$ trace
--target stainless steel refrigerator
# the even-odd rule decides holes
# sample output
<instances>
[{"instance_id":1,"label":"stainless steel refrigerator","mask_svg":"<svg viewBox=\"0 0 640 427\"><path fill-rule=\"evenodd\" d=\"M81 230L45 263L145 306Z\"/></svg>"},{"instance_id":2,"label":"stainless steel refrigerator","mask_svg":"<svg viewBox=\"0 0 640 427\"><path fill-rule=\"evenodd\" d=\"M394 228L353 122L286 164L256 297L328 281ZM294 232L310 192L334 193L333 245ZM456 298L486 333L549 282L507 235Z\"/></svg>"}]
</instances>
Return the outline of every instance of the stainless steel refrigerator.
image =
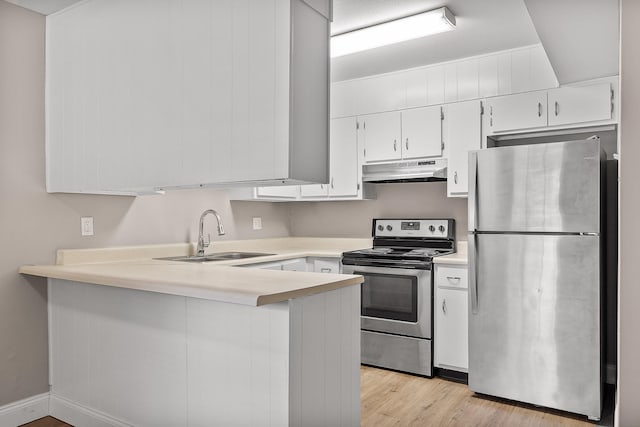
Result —
<instances>
[{"instance_id":1,"label":"stainless steel refrigerator","mask_svg":"<svg viewBox=\"0 0 640 427\"><path fill-rule=\"evenodd\" d=\"M602 401L601 274L602 167L604 159L598 138L578 141L492 148L470 153L469 230L469 285L470 291L469 342L469 388L476 392L586 415L591 419L600 419Z\"/></svg>"}]
</instances>

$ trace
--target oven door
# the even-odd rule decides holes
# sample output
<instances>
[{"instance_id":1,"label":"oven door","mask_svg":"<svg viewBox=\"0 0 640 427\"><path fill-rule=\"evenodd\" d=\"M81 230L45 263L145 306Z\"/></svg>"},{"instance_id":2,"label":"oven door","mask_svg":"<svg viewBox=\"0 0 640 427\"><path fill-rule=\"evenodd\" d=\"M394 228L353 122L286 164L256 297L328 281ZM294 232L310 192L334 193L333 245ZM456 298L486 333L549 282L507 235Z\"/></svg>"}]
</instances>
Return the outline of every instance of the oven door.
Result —
<instances>
[{"instance_id":1,"label":"oven door","mask_svg":"<svg viewBox=\"0 0 640 427\"><path fill-rule=\"evenodd\" d=\"M370 331L383 332L421 338L431 338L432 334L431 311L432 301L431 270L344 265L343 273L362 275L365 281L361 286L361 329Z\"/></svg>"}]
</instances>

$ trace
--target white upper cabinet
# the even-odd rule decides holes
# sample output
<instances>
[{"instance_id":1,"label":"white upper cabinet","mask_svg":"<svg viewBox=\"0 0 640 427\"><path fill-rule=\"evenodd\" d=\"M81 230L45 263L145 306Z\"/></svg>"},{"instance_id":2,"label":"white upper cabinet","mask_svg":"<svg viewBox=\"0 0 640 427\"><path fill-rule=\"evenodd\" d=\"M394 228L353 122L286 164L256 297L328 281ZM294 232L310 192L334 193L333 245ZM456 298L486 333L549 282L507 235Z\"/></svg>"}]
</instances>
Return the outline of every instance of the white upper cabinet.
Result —
<instances>
[{"instance_id":1,"label":"white upper cabinet","mask_svg":"<svg viewBox=\"0 0 640 427\"><path fill-rule=\"evenodd\" d=\"M47 187L48 192L139 193L163 189L256 182L324 182L328 181L329 41L329 0L318 0L310 3L301 0L191 1L187 2L87 0L47 17L46 43Z\"/></svg>"},{"instance_id":2,"label":"white upper cabinet","mask_svg":"<svg viewBox=\"0 0 640 427\"><path fill-rule=\"evenodd\" d=\"M329 184L302 185L300 194L302 198L315 198L328 196L335 197L354 197L358 195L359 185L359 175L358 170L359 166L357 136L357 124L355 116L346 118L332 119L330 126L330 177Z\"/></svg>"},{"instance_id":3,"label":"white upper cabinet","mask_svg":"<svg viewBox=\"0 0 640 427\"><path fill-rule=\"evenodd\" d=\"M328 196L328 184L311 184L307 185L300 185L300 196L303 198L315 198L324 197Z\"/></svg>"},{"instance_id":4,"label":"white upper cabinet","mask_svg":"<svg viewBox=\"0 0 640 427\"><path fill-rule=\"evenodd\" d=\"M366 163L414 159L430 157L438 157L442 155L442 106L433 106L394 112L372 114L361 117L364 139L364 159Z\"/></svg>"},{"instance_id":5,"label":"white upper cabinet","mask_svg":"<svg viewBox=\"0 0 640 427\"><path fill-rule=\"evenodd\" d=\"M538 91L491 98L487 99L487 106L489 117L489 132L499 132L512 130L543 127L547 125L547 91Z\"/></svg>"},{"instance_id":6,"label":"white upper cabinet","mask_svg":"<svg viewBox=\"0 0 640 427\"><path fill-rule=\"evenodd\" d=\"M488 120L487 134L541 128L545 127L579 125L583 123L599 123L615 121L612 82L603 83L595 83L576 86L567 86L555 89L489 98L486 101Z\"/></svg>"},{"instance_id":7,"label":"white upper cabinet","mask_svg":"<svg viewBox=\"0 0 640 427\"><path fill-rule=\"evenodd\" d=\"M328 183L295 186L266 187L239 189L233 190L230 195L231 200L300 201L312 200L316 201L347 200L358 200L375 197L375 191L372 185L362 183L362 176L363 150L359 145L358 136L358 125L355 117L345 117L347 118L332 119L330 125L330 169Z\"/></svg>"},{"instance_id":8,"label":"white upper cabinet","mask_svg":"<svg viewBox=\"0 0 640 427\"><path fill-rule=\"evenodd\" d=\"M355 117L331 120L330 139L330 179L328 187L329 191L329 196L338 197L344 197L357 196L358 192L359 176L358 170L359 168L357 138L357 125Z\"/></svg>"},{"instance_id":9,"label":"white upper cabinet","mask_svg":"<svg viewBox=\"0 0 640 427\"><path fill-rule=\"evenodd\" d=\"M604 83L590 86L570 87L564 87L548 91L548 126L586 122L590 122L608 120L612 119L612 91L610 83Z\"/></svg>"},{"instance_id":10,"label":"white upper cabinet","mask_svg":"<svg viewBox=\"0 0 640 427\"><path fill-rule=\"evenodd\" d=\"M370 115L362 117L362 122L364 138L364 156L366 162L373 162L393 160L400 160L402 155L401 148L401 112L390 112Z\"/></svg>"},{"instance_id":11,"label":"white upper cabinet","mask_svg":"<svg viewBox=\"0 0 640 427\"><path fill-rule=\"evenodd\" d=\"M481 149L481 100L463 102L448 104L445 119L445 124L447 131L446 144L448 148L447 189L448 197L466 196L468 192L468 155L469 151Z\"/></svg>"},{"instance_id":12,"label":"white upper cabinet","mask_svg":"<svg viewBox=\"0 0 640 427\"><path fill-rule=\"evenodd\" d=\"M433 106L431 107L419 108L402 111L402 159L410 159L438 156L442 156L442 106Z\"/></svg>"},{"instance_id":13,"label":"white upper cabinet","mask_svg":"<svg viewBox=\"0 0 640 427\"><path fill-rule=\"evenodd\" d=\"M300 186L294 185L287 186L281 186L259 187L256 190L256 194L258 198L279 199L295 199L298 195L300 190Z\"/></svg>"}]
</instances>

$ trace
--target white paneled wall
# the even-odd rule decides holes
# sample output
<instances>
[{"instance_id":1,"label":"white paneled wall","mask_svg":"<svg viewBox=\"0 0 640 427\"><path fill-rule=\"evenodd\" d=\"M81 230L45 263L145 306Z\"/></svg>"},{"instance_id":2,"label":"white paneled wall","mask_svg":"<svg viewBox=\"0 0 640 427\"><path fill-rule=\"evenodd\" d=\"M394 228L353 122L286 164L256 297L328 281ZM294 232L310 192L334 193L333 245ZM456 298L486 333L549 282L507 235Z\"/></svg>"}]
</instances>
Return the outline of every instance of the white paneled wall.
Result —
<instances>
[{"instance_id":1,"label":"white paneled wall","mask_svg":"<svg viewBox=\"0 0 640 427\"><path fill-rule=\"evenodd\" d=\"M97 426L284 426L288 425L339 426L360 426L359 367L360 361L359 286L353 286L270 305L255 307L148 292L50 279L49 292L52 415L74 425Z\"/></svg>"},{"instance_id":2,"label":"white paneled wall","mask_svg":"<svg viewBox=\"0 0 640 427\"><path fill-rule=\"evenodd\" d=\"M331 117L338 117L359 115L475 99L558 87L557 79L541 45L527 47L499 52L445 63L347 81L332 83L331 106Z\"/></svg>"}]
</instances>

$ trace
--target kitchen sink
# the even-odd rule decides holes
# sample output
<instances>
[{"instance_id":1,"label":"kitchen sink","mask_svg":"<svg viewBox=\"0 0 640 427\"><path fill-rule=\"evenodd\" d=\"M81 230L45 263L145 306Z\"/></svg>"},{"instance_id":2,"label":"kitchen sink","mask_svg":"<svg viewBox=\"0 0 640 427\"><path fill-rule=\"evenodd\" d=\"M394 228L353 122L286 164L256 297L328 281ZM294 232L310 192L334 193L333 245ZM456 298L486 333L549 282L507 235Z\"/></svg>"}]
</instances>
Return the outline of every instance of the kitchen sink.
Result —
<instances>
[{"instance_id":1,"label":"kitchen sink","mask_svg":"<svg viewBox=\"0 0 640 427\"><path fill-rule=\"evenodd\" d=\"M236 260L250 258L273 255L269 253L245 252L222 252L220 253L215 253L203 256L181 256L157 258L153 258L159 260L176 261L200 263L205 262L209 262L231 260Z\"/></svg>"}]
</instances>

